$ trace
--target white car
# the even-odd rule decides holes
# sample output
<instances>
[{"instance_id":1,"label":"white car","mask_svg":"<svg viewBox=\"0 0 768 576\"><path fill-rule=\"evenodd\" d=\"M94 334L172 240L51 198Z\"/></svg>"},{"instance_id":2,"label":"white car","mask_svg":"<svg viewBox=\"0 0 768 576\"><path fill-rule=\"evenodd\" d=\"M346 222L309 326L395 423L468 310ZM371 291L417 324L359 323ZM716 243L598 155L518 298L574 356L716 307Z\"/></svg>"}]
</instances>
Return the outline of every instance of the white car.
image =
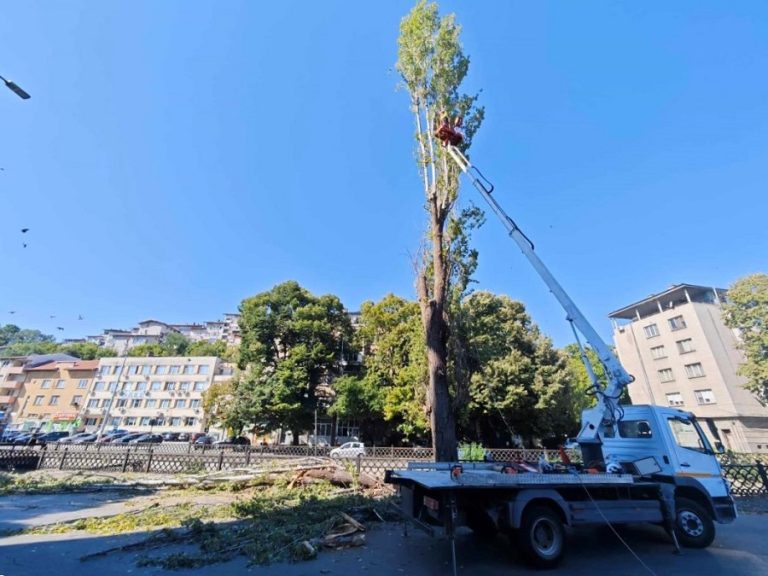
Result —
<instances>
[{"instance_id":1,"label":"white car","mask_svg":"<svg viewBox=\"0 0 768 576\"><path fill-rule=\"evenodd\" d=\"M339 447L335 448L330 451L330 456L333 458L355 458L359 456L364 456L366 455L364 443L358 442L347 442Z\"/></svg>"}]
</instances>

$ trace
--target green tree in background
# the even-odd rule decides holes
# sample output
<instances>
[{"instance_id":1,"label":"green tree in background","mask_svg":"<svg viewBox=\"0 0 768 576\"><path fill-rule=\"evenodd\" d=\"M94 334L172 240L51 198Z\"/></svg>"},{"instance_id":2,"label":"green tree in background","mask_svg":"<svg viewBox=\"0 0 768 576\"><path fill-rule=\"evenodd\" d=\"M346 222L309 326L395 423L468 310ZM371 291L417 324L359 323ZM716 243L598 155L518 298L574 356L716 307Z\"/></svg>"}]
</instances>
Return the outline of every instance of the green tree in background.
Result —
<instances>
[{"instance_id":1,"label":"green tree in background","mask_svg":"<svg viewBox=\"0 0 768 576\"><path fill-rule=\"evenodd\" d=\"M77 342L75 343L66 343L58 346L58 351L85 360L93 360L105 357L114 357L118 355L115 350L101 347L91 342Z\"/></svg>"},{"instance_id":2,"label":"green tree in background","mask_svg":"<svg viewBox=\"0 0 768 576\"><path fill-rule=\"evenodd\" d=\"M348 316L340 300L334 295L314 296L293 280L276 286L271 290L243 300L240 307L240 325L242 340L240 351L240 366L243 372L235 384L233 409L245 421L261 431L285 429L293 431L293 442L298 443L300 432L310 427L318 400L318 388L329 385L333 375L337 373L342 340L350 343L352 330Z\"/></svg>"},{"instance_id":3,"label":"green tree in background","mask_svg":"<svg viewBox=\"0 0 768 576\"><path fill-rule=\"evenodd\" d=\"M425 196L428 215L427 247L423 250L416 284L426 344L429 382L427 398L427 410L429 415L436 460L443 461L456 459L456 395L452 394L449 358L450 295L453 268L452 235L459 232L457 226L448 226L458 196L460 172L433 134L443 114L463 120L464 141L460 146L465 152L470 147L472 139L483 118L483 109L476 107L477 97L460 93L459 89L468 71L469 61L460 44L460 29L453 15L439 17L437 4L420 1L400 23L397 69L408 92L416 127L416 157Z\"/></svg>"},{"instance_id":4,"label":"green tree in background","mask_svg":"<svg viewBox=\"0 0 768 576\"><path fill-rule=\"evenodd\" d=\"M499 296L485 292L478 292L466 298L464 303L467 328L468 369L471 375L470 400L464 424L475 437L488 445L505 445L520 437L527 440L552 436L563 436L574 429L572 401L569 384L570 375L565 356L553 347L550 339L542 334L526 312L524 305L505 296Z\"/></svg>"},{"instance_id":5,"label":"green tree in background","mask_svg":"<svg viewBox=\"0 0 768 576\"><path fill-rule=\"evenodd\" d=\"M737 331L739 346L747 360L739 367L739 373L747 379L746 387L764 404L768 404L768 275L759 273L741 278L732 284L727 293L727 302L723 307L724 313L723 317L727 326Z\"/></svg>"},{"instance_id":6,"label":"green tree in background","mask_svg":"<svg viewBox=\"0 0 768 576\"><path fill-rule=\"evenodd\" d=\"M377 303L365 302L361 307L361 323L355 338L357 346L363 353L364 362L363 373L360 377L345 377L334 382L335 399L330 413L359 421L364 431L393 441L402 437L410 441L422 440L429 432L429 423L425 409L427 381L426 358L423 333L418 304L390 294ZM383 420L388 426L380 426Z\"/></svg>"}]
</instances>

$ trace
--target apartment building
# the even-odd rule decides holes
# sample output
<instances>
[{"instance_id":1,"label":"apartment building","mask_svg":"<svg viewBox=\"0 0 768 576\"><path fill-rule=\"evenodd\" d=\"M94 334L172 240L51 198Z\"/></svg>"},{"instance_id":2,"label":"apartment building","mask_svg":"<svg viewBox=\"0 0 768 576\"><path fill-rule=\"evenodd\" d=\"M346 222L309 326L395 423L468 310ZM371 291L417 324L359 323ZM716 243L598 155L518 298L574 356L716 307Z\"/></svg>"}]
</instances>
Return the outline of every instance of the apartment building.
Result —
<instances>
[{"instance_id":1,"label":"apartment building","mask_svg":"<svg viewBox=\"0 0 768 576\"><path fill-rule=\"evenodd\" d=\"M633 403L675 406L694 413L703 422L703 427L713 441L720 441L728 449L737 452L753 452L768 453L768 409L760 404L751 392L744 388L745 379L736 372L744 359L737 347L737 335L723 324L721 305L727 297L725 289L685 284L679 284L609 314L613 322L613 337L621 362L636 379L628 388Z\"/></svg>"},{"instance_id":2,"label":"apartment building","mask_svg":"<svg viewBox=\"0 0 768 576\"><path fill-rule=\"evenodd\" d=\"M16 402L17 409L13 417L14 428L26 429L55 430L76 430L80 425L79 414L97 371L98 361L71 360L54 360L39 364L28 364L23 367L24 378L22 391Z\"/></svg>"},{"instance_id":3,"label":"apartment building","mask_svg":"<svg viewBox=\"0 0 768 576\"><path fill-rule=\"evenodd\" d=\"M130 349L143 344L150 344L161 343L167 334L177 331L170 325L160 321L150 319L139 323L138 325L130 330L126 330L106 329L101 335L95 336L87 336L85 340L116 351L118 355L125 355Z\"/></svg>"},{"instance_id":4,"label":"apartment building","mask_svg":"<svg viewBox=\"0 0 768 576\"><path fill-rule=\"evenodd\" d=\"M25 377L24 370L24 366L27 360L27 356L20 356L0 359L0 431L6 428L11 423L11 414L15 408L17 399L22 392Z\"/></svg>"},{"instance_id":5,"label":"apartment building","mask_svg":"<svg viewBox=\"0 0 768 576\"><path fill-rule=\"evenodd\" d=\"M121 358L104 358L99 361L97 375L90 390L82 415L86 430L119 428L132 431L183 432L203 432L205 424L202 406L202 395L214 381L231 378L233 368L214 357L125 357Z\"/></svg>"}]
</instances>

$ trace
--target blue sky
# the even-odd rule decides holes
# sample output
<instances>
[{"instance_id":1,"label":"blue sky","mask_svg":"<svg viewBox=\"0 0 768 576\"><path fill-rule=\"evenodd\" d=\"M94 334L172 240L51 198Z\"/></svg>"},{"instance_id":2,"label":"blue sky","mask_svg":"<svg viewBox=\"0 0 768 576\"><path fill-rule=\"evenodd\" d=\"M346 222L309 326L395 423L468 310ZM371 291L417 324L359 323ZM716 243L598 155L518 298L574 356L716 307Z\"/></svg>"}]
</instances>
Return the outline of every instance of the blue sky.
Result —
<instances>
[{"instance_id":1,"label":"blue sky","mask_svg":"<svg viewBox=\"0 0 768 576\"><path fill-rule=\"evenodd\" d=\"M28 102L0 89L0 219L0 320L73 338L153 317L175 323L213 319L236 309L241 299L293 278L315 293L336 293L350 310L390 292L413 297L412 257L424 229L423 201L412 153L412 122L405 93L396 91L394 67L399 20L413 4L405 1L245 2L180 1L42 2L26 0L4 3L1 72L33 94ZM726 286L741 275L766 270L768 153L768 7L765 2L476 2L442 1L442 12L455 11L464 27L463 42L473 61L466 90L481 89L487 116L473 148L473 160L496 183L499 200L535 242L540 255L603 335L611 335L607 312L679 282ZM474 238L481 255L476 286L525 301L536 322L561 345L572 340L562 311L496 221L490 219ZM479 201L471 187L464 186L464 199Z\"/></svg>"}]
</instances>

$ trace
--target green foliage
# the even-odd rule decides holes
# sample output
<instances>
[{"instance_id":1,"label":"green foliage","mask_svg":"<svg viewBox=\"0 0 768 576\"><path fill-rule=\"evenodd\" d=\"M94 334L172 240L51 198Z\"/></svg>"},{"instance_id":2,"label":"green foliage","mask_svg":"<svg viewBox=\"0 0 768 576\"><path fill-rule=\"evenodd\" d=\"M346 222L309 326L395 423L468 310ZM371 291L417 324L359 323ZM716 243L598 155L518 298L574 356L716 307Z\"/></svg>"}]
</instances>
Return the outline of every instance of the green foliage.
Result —
<instances>
[{"instance_id":1,"label":"green foliage","mask_svg":"<svg viewBox=\"0 0 768 576\"><path fill-rule=\"evenodd\" d=\"M175 354L170 350L166 348L161 344L157 343L148 343L146 344L141 344L130 349L127 353L128 356L133 357L158 357L175 356Z\"/></svg>"},{"instance_id":2,"label":"green foliage","mask_svg":"<svg viewBox=\"0 0 768 576\"><path fill-rule=\"evenodd\" d=\"M350 321L339 299L334 295L314 296L294 281L288 281L242 302L240 324L242 339L240 351L240 366L244 371L236 383L232 408L241 420L253 425L256 430L267 431L284 428L297 432L310 426L318 399L317 389L337 372L342 340L350 343L352 332ZM294 434L294 441L298 442L298 434Z\"/></svg>"},{"instance_id":3,"label":"green foliage","mask_svg":"<svg viewBox=\"0 0 768 576\"><path fill-rule=\"evenodd\" d=\"M246 423L234 406L234 393L236 382L238 375L233 380L220 382L215 382L203 393L202 402L203 409L207 426L220 426L235 436L240 434Z\"/></svg>"},{"instance_id":4,"label":"green foliage","mask_svg":"<svg viewBox=\"0 0 768 576\"><path fill-rule=\"evenodd\" d=\"M728 301L723 307L723 318L727 326L738 332L739 347L744 353L746 360L739 368L739 373L747 379L746 387L764 404L768 404L768 275L760 273L744 277L734 282L728 290Z\"/></svg>"},{"instance_id":5,"label":"green foliage","mask_svg":"<svg viewBox=\"0 0 768 576\"><path fill-rule=\"evenodd\" d=\"M467 461L484 461L486 450L481 444L475 443L460 443L458 451L458 456L460 460Z\"/></svg>"},{"instance_id":6,"label":"green foliage","mask_svg":"<svg viewBox=\"0 0 768 576\"><path fill-rule=\"evenodd\" d=\"M361 308L361 326L357 334L357 342L364 355L364 376L358 389L367 405L368 414L376 418L382 417L396 428L398 432L410 440L422 439L430 428L424 408L426 401L427 373L424 337L417 303L389 294L378 303L364 302Z\"/></svg>"},{"instance_id":7,"label":"green foliage","mask_svg":"<svg viewBox=\"0 0 768 576\"><path fill-rule=\"evenodd\" d=\"M573 430L575 425L569 385L569 373L565 357L553 347L550 339L541 334L526 312L523 304L512 300L505 296L498 296L485 292L478 292L468 297L463 304L465 310L468 359L468 367L470 375L469 407L464 424L468 429L474 427L475 435L498 446L511 441L517 436L527 439L539 438L552 435L561 436Z\"/></svg>"},{"instance_id":8,"label":"green foliage","mask_svg":"<svg viewBox=\"0 0 768 576\"><path fill-rule=\"evenodd\" d=\"M101 347L91 342L78 342L76 343L68 343L60 345L58 351L67 354L74 356L83 360L92 360L107 357L114 357L118 355L115 350Z\"/></svg>"}]
</instances>

